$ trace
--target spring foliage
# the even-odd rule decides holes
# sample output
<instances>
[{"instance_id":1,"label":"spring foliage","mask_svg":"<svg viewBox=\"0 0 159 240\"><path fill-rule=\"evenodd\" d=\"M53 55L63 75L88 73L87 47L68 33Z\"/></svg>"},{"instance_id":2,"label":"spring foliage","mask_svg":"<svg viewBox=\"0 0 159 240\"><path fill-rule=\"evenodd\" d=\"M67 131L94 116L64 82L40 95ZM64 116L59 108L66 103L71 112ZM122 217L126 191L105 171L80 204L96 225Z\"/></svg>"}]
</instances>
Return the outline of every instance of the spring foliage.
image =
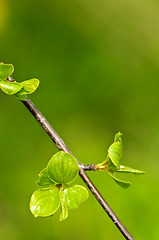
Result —
<instances>
[{"instance_id":1,"label":"spring foliage","mask_svg":"<svg viewBox=\"0 0 159 240\"><path fill-rule=\"evenodd\" d=\"M114 143L112 143L108 149L108 151L107 156L105 161L97 165L96 166L97 170L107 172L115 181L117 183L122 187L124 188L128 188L131 184L130 182L127 182L119 179L116 175L116 173L127 173L140 174L144 174L145 172L131 168L126 166L120 165L120 161L122 156L122 149L123 149L122 145L122 141L121 137L123 134L119 132L119 133L116 134L114 139Z\"/></svg>"},{"instance_id":2,"label":"spring foliage","mask_svg":"<svg viewBox=\"0 0 159 240\"><path fill-rule=\"evenodd\" d=\"M0 66L0 89L5 93L9 95L14 95L20 100L25 101L27 97L27 94L31 94L31 93L35 92L39 85L39 80L35 78L21 82L22 83L14 82L16 81L12 82L8 81L8 77L12 75L14 71L14 66L11 64L5 64L1 63Z\"/></svg>"},{"instance_id":3,"label":"spring foliage","mask_svg":"<svg viewBox=\"0 0 159 240\"><path fill-rule=\"evenodd\" d=\"M60 221L65 220L68 216L70 210L78 208L78 206L88 198L88 192L86 188L80 185L70 185L74 179L78 176L79 171L79 167L77 161L71 154L61 151L53 155L46 168L41 171L39 175L39 179L37 183L41 188L35 191L31 197L30 204L30 209L32 213L35 217L48 217L52 215L60 208ZM125 166L119 164L122 156L122 138L121 140L122 133L118 132L115 136L114 141L108 149L107 156L105 161L96 165L95 166L95 170L107 172L120 186L124 188L128 188L131 184L131 183L119 179L116 175L116 173L125 173L142 174L145 172L138 170ZM13 95L17 98L22 101L26 101L28 94L35 92L39 85L39 80L35 78L18 83L13 80L11 82L9 78L14 72L14 67L12 64L8 64L0 63L0 89L8 95Z\"/></svg>"},{"instance_id":4,"label":"spring foliage","mask_svg":"<svg viewBox=\"0 0 159 240\"><path fill-rule=\"evenodd\" d=\"M35 217L47 217L53 215L60 207L60 221L65 220L68 216L68 212L73 209L78 208L79 204L86 200L88 197L88 192L86 188L80 185L75 185L71 186L67 185L72 182L77 176L79 171L79 167L77 162L73 156L68 153L62 151L55 154L51 159L48 164L46 168L41 171L39 175L39 180L37 184L42 187L34 192L31 198L30 205L30 209L32 213Z\"/></svg>"}]
</instances>

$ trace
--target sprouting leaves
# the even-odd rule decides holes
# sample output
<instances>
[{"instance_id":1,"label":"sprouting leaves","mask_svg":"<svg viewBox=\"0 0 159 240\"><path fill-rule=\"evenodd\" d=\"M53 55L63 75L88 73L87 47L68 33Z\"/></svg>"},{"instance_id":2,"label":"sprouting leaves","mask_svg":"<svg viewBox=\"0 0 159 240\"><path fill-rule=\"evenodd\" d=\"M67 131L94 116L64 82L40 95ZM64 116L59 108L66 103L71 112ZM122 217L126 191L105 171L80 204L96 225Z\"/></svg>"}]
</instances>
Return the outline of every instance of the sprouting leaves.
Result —
<instances>
[{"instance_id":1,"label":"sprouting leaves","mask_svg":"<svg viewBox=\"0 0 159 240\"><path fill-rule=\"evenodd\" d=\"M30 209L32 213L35 217L39 216L44 217L50 216L56 212L60 207L60 221L65 220L68 216L69 210L77 208L80 204L88 198L88 190L84 187L79 185L75 185L71 187L68 186L68 183L72 182L77 176L79 171L79 167L77 162L71 154L62 151L55 154L51 159L48 164L46 168L41 171L39 175L39 181L36 183L44 188L36 190L33 194L31 198L30 205Z\"/></svg>"},{"instance_id":2,"label":"sprouting leaves","mask_svg":"<svg viewBox=\"0 0 159 240\"><path fill-rule=\"evenodd\" d=\"M121 138L122 134L120 133L119 133L115 136L114 143L109 147L108 152L108 154L110 159L114 165L118 168L119 166L119 162L121 158L122 154L122 142Z\"/></svg>"},{"instance_id":3,"label":"sprouting leaves","mask_svg":"<svg viewBox=\"0 0 159 240\"><path fill-rule=\"evenodd\" d=\"M120 133L120 132L116 134L114 139L114 143L109 147L107 156L105 161L97 165L96 166L97 170L102 171L104 171L108 173L120 186L124 188L128 188L131 184L131 183L121 180L116 176L116 173L127 173L140 174L144 174L145 172L128 167L119 164L122 156L122 138L121 140L122 133Z\"/></svg>"},{"instance_id":4,"label":"sprouting leaves","mask_svg":"<svg viewBox=\"0 0 159 240\"><path fill-rule=\"evenodd\" d=\"M46 217L50 216L55 213L58 209L60 205L59 198L59 194L58 189L56 186L55 188L45 189L39 189L34 192L31 198L30 205L30 209L32 213L35 217Z\"/></svg>"},{"instance_id":5,"label":"sprouting leaves","mask_svg":"<svg viewBox=\"0 0 159 240\"><path fill-rule=\"evenodd\" d=\"M59 192L60 198L61 209L60 216L60 221L61 221L65 220L68 216L68 206L66 200L64 191L62 187L61 187Z\"/></svg>"},{"instance_id":6,"label":"sprouting leaves","mask_svg":"<svg viewBox=\"0 0 159 240\"><path fill-rule=\"evenodd\" d=\"M79 171L79 167L77 162L73 156L69 154L62 151L54 155L49 162L47 167L48 171L48 176L49 174L50 179L59 184L65 183L69 183L74 180L77 176Z\"/></svg>"},{"instance_id":7,"label":"sprouting leaves","mask_svg":"<svg viewBox=\"0 0 159 240\"><path fill-rule=\"evenodd\" d=\"M131 184L132 183L128 182L121 180L117 177L116 177L115 173L111 172L112 171L107 171L108 173L116 182L117 183L122 187L124 188L128 188Z\"/></svg>"},{"instance_id":8,"label":"sprouting leaves","mask_svg":"<svg viewBox=\"0 0 159 240\"><path fill-rule=\"evenodd\" d=\"M35 92L39 85L39 80L35 78L33 79L27 80L20 83L22 85L22 89L16 94L16 97L20 100L25 101L27 96L27 94L33 94L31 93Z\"/></svg>"},{"instance_id":9,"label":"sprouting leaves","mask_svg":"<svg viewBox=\"0 0 159 240\"><path fill-rule=\"evenodd\" d=\"M52 181L51 180L48 176L47 169L48 168L43 169L39 174L39 181L36 183L40 186L51 186L56 185L56 183Z\"/></svg>"},{"instance_id":10,"label":"sprouting leaves","mask_svg":"<svg viewBox=\"0 0 159 240\"><path fill-rule=\"evenodd\" d=\"M22 85L20 83L14 82L9 82L2 80L0 80L0 87L3 92L9 95L13 95L20 91L22 89Z\"/></svg>"},{"instance_id":11,"label":"sprouting leaves","mask_svg":"<svg viewBox=\"0 0 159 240\"><path fill-rule=\"evenodd\" d=\"M87 199L89 195L88 196L88 192L85 187L78 185L74 185L74 186L67 188L64 190L66 200L68 208L71 210L71 209L75 209L78 208L79 204L86 200Z\"/></svg>"},{"instance_id":12,"label":"sprouting leaves","mask_svg":"<svg viewBox=\"0 0 159 240\"><path fill-rule=\"evenodd\" d=\"M145 174L145 172L143 171L134 169L126 166L120 165L118 169L114 169L114 172L117 172L115 171L122 173L132 173L137 175L140 174Z\"/></svg>"},{"instance_id":13,"label":"sprouting leaves","mask_svg":"<svg viewBox=\"0 0 159 240\"><path fill-rule=\"evenodd\" d=\"M35 78L28 80L21 82L21 83L23 87L23 93L28 94L32 94L30 93L36 92L34 91L38 88L39 84L39 80Z\"/></svg>"},{"instance_id":14,"label":"sprouting leaves","mask_svg":"<svg viewBox=\"0 0 159 240\"><path fill-rule=\"evenodd\" d=\"M11 64L7 64L1 63L0 66L0 80L6 80L11 74L12 76L12 74L14 71L14 66Z\"/></svg>"},{"instance_id":15,"label":"sprouting leaves","mask_svg":"<svg viewBox=\"0 0 159 240\"><path fill-rule=\"evenodd\" d=\"M35 92L39 85L39 80L35 78L21 82L22 83L14 82L16 81L12 82L8 81L7 77L11 76L14 71L14 66L11 64L7 64L1 63L0 66L0 89L5 93L9 95L14 95L19 99L23 101L25 101L27 97L27 94L31 94L31 93Z\"/></svg>"}]
</instances>

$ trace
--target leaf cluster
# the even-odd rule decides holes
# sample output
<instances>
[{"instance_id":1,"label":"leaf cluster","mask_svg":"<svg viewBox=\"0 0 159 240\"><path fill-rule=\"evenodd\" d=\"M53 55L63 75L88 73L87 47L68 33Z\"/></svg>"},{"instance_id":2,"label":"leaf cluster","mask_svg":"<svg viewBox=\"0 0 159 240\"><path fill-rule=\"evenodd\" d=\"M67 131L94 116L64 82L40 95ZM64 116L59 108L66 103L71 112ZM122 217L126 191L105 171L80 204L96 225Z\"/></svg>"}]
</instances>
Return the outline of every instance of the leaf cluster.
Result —
<instances>
[{"instance_id":1,"label":"leaf cluster","mask_svg":"<svg viewBox=\"0 0 159 240\"><path fill-rule=\"evenodd\" d=\"M110 146L108 149L108 151L107 156L105 161L97 165L96 166L97 170L107 172L120 186L124 188L128 188L131 184L130 182L124 181L120 179L116 176L116 173L127 173L140 174L144 174L145 172L131 168L126 166L120 165L120 161L122 156L122 151L123 147L122 146L122 140L121 136L124 134L120 133L120 132L115 135L114 141Z\"/></svg>"},{"instance_id":2,"label":"leaf cluster","mask_svg":"<svg viewBox=\"0 0 159 240\"><path fill-rule=\"evenodd\" d=\"M27 97L27 94L31 94L31 93L35 92L39 85L39 80L35 78L21 82L22 83L14 82L16 81L12 82L8 81L8 77L12 75L14 71L14 66L11 64L7 64L1 63L0 66L0 89L5 93L9 95L14 95L19 99L23 101L25 101Z\"/></svg>"},{"instance_id":3,"label":"leaf cluster","mask_svg":"<svg viewBox=\"0 0 159 240\"><path fill-rule=\"evenodd\" d=\"M53 156L49 162L46 168L41 171L39 175L39 180L37 184L42 187L34 192L31 198L30 203L30 209L32 213L35 217L47 217L53 215L60 207L60 221L65 220L68 216L69 209L70 210L78 208L79 204L86 200L88 197L88 192L86 188L80 185L75 185L71 186L67 185L74 180L77 176L79 171L79 167L77 162L73 156L68 153L61 151Z\"/></svg>"}]
</instances>

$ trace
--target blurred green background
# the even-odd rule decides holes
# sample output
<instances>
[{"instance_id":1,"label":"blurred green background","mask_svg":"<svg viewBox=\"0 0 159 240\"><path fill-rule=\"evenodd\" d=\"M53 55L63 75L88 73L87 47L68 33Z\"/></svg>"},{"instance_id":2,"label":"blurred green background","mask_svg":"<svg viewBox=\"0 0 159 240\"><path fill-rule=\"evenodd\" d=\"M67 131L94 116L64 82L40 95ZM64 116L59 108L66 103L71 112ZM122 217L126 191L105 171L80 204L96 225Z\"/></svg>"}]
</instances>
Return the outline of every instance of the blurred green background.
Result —
<instances>
[{"instance_id":1,"label":"blurred green background","mask_svg":"<svg viewBox=\"0 0 159 240\"><path fill-rule=\"evenodd\" d=\"M146 171L146 176L121 176L134 184L127 190L122 190L106 173L88 173L107 201L135 239L159 240L158 200L159 196L159 179L158 175L159 163L159 7L158 1L116 0L107 1L103 0L69 0L65 1L39 0L0 0L0 61L14 64L15 68L14 78L18 81L26 80L33 77L39 78L41 82L39 90L30 98L47 118L66 143L77 158L84 163L99 163L105 159L108 146L112 143L115 133L120 130L123 134L124 152L122 162L125 165ZM26 240L30 239L47 240L60 240L67 239L88 240L123 239L123 237L91 194L89 199L77 210L71 211L68 219L62 223L58 221L59 213L48 219L34 219L29 210L29 200L32 193L37 187L35 183L38 178L38 173L44 168L51 157L58 150L24 106L13 97L7 96L1 92L0 97L0 227L0 240ZM77 181L82 184L80 177Z\"/></svg>"}]
</instances>

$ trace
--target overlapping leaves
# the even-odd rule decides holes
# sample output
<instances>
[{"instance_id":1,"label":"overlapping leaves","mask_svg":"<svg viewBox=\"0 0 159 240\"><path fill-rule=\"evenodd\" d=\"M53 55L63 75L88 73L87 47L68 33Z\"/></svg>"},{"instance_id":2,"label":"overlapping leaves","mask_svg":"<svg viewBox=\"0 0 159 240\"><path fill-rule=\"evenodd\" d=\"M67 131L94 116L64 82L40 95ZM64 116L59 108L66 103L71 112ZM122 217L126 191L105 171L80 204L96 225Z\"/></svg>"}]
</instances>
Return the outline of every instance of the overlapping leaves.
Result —
<instances>
[{"instance_id":1,"label":"overlapping leaves","mask_svg":"<svg viewBox=\"0 0 159 240\"><path fill-rule=\"evenodd\" d=\"M120 160L122 156L122 138L121 140L122 132L121 134L120 132L116 134L114 139L114 143L109 147L107 157L105 161L97 165L96 166L98 171L104 171L108 173L120 186L124 188L128 188L131 184L130 182L127 182L119 179L116 175L116 173L127 173L140 174L144 174L145 172L131 168L126 166L120 165Z\"/></svg>"},{"instance_id":2,"label":"overlapping leaves","mask_svg":"<svg viewBox=\"0 0 159 240\"><path fill-rule=\"evenodd\" d=\"M79 185L75 185L70 187L69 188L68 183L72 182L77 176L79 171L79 167L77 162L72 155L71 155L62 151L55 154L51 159L48 164L46 168L41 171L39 175L39 180L37 183L38 185L43 187L43 188L36 190L33 194L31 198L30 205L30 209L32 213L35 217L47 217L53 215L59 208L61 209L60 216L60 221L65 220L68 216L69 210L73 209L78 208L79 204L86 200L88 197L88 192L85 187Z\"/></svg>"},{"instance_id":3,"label":"overlapping leaves","mask_svg":"<svg viewBox=\"0 0 159 240\"><path fill-rule=\"evenodd\" d=\"M0 66L0 89L5 93L9 95L14 95L19 99L23 101L25 101L27 97L27 94L31 94L31 93L35 92L39 85L39 80L35 78L21 82L21 83L16 82L12 82L8 81L8 77L12 75L14 71L14 66L11 64L7 64L1 63Z\"/></svg>"}]
</instances>

